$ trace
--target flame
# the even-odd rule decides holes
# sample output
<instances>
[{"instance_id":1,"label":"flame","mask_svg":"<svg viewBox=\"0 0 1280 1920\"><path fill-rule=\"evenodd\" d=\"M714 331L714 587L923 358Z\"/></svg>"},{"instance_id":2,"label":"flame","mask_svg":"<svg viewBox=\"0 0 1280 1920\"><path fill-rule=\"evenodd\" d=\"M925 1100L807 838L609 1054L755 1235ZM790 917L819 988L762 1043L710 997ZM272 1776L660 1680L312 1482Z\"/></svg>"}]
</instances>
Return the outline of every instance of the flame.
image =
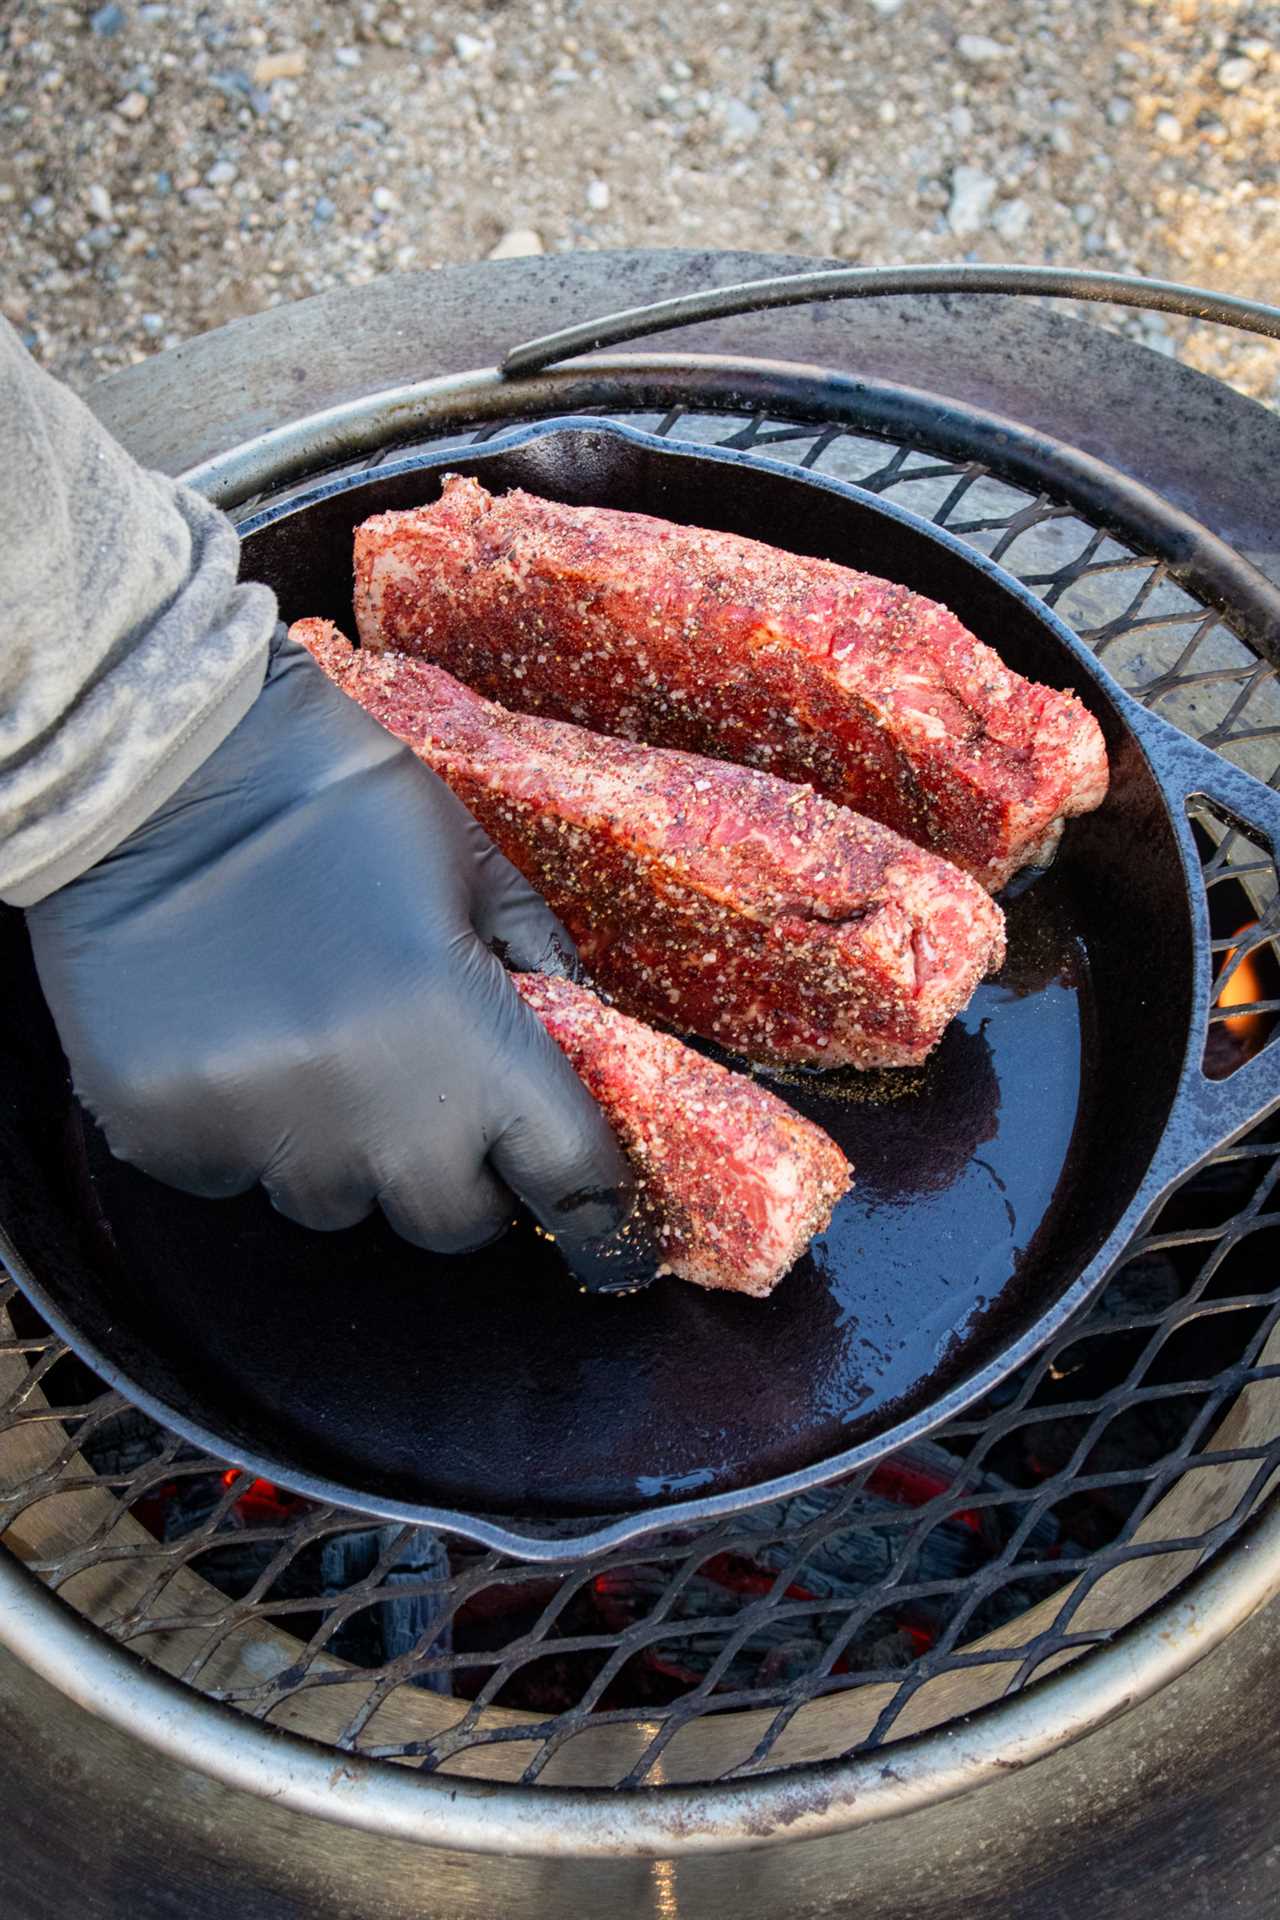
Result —
<instances>
[{"instance_id":1,"label":"flame","mask_svg":"<svg viewBox=\"0 0 1280 1920\"><path fill-rule=\"evenodd\" d=\"M1216 997L1218 1007L1249 1006L1268 998L1259 963L1260 948L1245 956ZM1258 1013L1246 1013L1228 1016L1221 1023L1237 1040L1244 1041L1261 1037L1268 1024L1266 1015ZM1228 971L1237 955L1238 947L1234 946L1225 951L1220 969L1220 977ZM1238 939L1258 925L1256 919L1237 928L1233 938Z\"/></svg>"}]
</instances>

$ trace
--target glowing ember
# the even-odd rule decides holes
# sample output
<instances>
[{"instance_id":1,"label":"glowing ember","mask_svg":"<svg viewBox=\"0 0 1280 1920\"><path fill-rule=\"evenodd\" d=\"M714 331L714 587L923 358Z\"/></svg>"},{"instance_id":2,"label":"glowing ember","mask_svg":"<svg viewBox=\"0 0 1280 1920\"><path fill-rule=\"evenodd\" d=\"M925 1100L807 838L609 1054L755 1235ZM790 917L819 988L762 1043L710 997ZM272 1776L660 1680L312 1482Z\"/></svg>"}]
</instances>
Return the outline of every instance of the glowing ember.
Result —
<instances>
[{"instance_id":1,"label":"glowing ember","mask_svg":"<svg viewBox=\"0 0 1280 1920\"><path fill-rule=\"evenodd\" d=\"M1218 1007L1251 1006L1268 998L1259 963L1260 948L1244 956L1216 997ZM1269 1023L1265 1014L1251 1012L1232 1015L1221 1023L1239 1040L1260 1042L1265 1038ZM1233 945L1224 954L1219 977L1230 971L1239 949ZM1251 920L1236 930L1235 939L1248 932L1258 924Z\"/></svg>"},{"instance_id":2,"label":"glowing ember","mask_svg":"<svg viewBox=\"0 0 1280 1920\"><path fill-rule=\"evenodd\" d=\"M1216 1009L1241 1008L1240 1012L1229 1013L1211 1023L1205 1049L1204 1071L1212 1078L1224 1078L1258 1054L1266 1044L1276 1024L1274 1013L1259 1009L1262 1004L1277 998L1275 952L1264 942L1245 954L1238 943L1224 951L1218 969L1214 1000ZM1231 938L1237 943L1257 928L1258 922L1252 919L1236 929Z\"/></svg>"}]
</instances>

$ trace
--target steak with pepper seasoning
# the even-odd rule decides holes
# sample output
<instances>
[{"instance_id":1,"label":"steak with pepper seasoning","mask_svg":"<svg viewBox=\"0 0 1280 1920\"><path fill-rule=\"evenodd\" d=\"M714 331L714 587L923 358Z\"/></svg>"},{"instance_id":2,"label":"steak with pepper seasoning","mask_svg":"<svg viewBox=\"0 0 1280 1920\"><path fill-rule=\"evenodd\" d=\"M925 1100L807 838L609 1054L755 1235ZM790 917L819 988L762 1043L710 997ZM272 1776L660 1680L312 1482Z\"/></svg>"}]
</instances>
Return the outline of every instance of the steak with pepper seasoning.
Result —
<instances>
[{"instance_id":1,"label":"steak with pepper seasoning","mask_svg":"<svg viewBox=\"0 0 1280 1920\"><path fill-rule=\"evenodd\" d=\"M356 618L364 645L418 652L492 698L618 735L758 766L886 823L997 889L1021 867L1050 860L1067 816L1095 809L1107 793L1108 767L1101 730L1079 700L1014 674L947 609L899 584L744 538L609 509L565 506L517 490L494 498L474 479L453 475L435 504L370 518L355 533Z\"/></svg>"},{"instance_id":2,"label":"steak with pepper seasoning","mask_svg":"<svg viewBox=\"0 0 1280 1920\"><path fill-rule=\"evenodd\" d=\"M560 977L512 975L514 985L561 1047L610 1122L637 1171L637 1204L648 1217L667 1271L701 1286L764 1297L797 1261L850 1185L851 1166L826 1133L755 1082L702 1057L673 1037L658 1033L604 1003L585 988Z\"/></svg>"},{"instance_id":3,"label":"steak with pepper seasoning","mask_svg":"<svg viewBox=\"0 0 1280 1920\"><path fill-rule=\"evenodd\" d=\"M499 846L565 921L594 980L627 1010L717 1042L756 1060L865 1068L918 1064L1004 953L1003 915L979 885L950 865L891 831L762 771L630 742L497 706L420 658L353 648L330 622L302 620L291 630L337 683L447 781Z\"/></svg>"}]
</instances>

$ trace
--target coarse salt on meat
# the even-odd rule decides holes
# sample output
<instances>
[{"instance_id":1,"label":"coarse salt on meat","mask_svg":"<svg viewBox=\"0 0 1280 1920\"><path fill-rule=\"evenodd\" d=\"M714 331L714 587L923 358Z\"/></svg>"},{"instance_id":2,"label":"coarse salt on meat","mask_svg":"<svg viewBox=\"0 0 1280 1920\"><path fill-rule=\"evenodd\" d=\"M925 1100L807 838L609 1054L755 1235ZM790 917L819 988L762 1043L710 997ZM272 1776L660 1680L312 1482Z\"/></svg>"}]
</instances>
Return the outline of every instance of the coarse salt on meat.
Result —
<instances>
[{"instance_id":1,"label":"coarse salt on meat","mask_svg":"<svg viewBox=\"0 0 1280 1920\"><path fill-rule=\"evenodd\" d=\"M499 846L565 921L594 980L624 1008L759 1060L863 1068L918 1064L979 983L1004 957L1001 911L973 879L890 830L763 771L642 745L499 707L420 658L354 649L328 621L302 621L291 629L337 683L447 781Z\"/></svg>"},{"instance_id":2,"label":"coarse salt on meat","mask_svg":"<svg viewBox=\"0 0 1280 1920\"><path fill-rule=\"evenodd\" d=\"M1066 817L1098 807L1107 792L1108 766L1101 729L1077 698L1014 674L945 607L899 584L741 537L611 509L566 506L517 490L493 498L476 479L452 475L433 505L373 517L356 530L354 610L364 645L419 652L481 692L529 711L651 743L759 766L879 820L953 861L994 891L1021 867L1051 859Z\"/></svg>"},{"instance_id":3,"label":"coarse salt on meat","mask_svg":"<svg viewBox=\"0 0 1280 1920\"><path fill-rule=\"evenodd\" d=\"M604 1112L636 1169L639 1207L656 1237L666 1268L696 1285L765 1297L800 1257L850 1185L851 1169L843 1153L822 1130L757 1083L698 1055L673 1036L660 1034L604 1003L580 984L535 973L511 976L514 984L566 1055Z\"/></svg>"}]
</instances>

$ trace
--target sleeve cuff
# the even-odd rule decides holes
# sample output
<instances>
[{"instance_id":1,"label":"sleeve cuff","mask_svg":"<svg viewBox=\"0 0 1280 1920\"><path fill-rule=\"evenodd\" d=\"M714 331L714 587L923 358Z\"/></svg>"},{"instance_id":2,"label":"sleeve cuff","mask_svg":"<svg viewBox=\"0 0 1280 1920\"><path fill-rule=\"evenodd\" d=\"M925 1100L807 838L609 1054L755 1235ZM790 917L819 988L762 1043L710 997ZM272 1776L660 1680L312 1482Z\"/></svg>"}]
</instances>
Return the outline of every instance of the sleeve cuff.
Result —
<instances>
[{"instance_id":1,"label":"sleeve cuff","mask_svg":"<svg viewBox=\"0 0 1280 1920\"><path fill-rule=\"evenodd\" d=\"M268 636L231 682L223 687L216 702L199 714L142 783L90 831L0 895L6 904L21 908L30 907L81 875L111 852L165 802L212 753L245 716L261 691L265 676L272 636Z\"/></svg>"}]
</instances>

